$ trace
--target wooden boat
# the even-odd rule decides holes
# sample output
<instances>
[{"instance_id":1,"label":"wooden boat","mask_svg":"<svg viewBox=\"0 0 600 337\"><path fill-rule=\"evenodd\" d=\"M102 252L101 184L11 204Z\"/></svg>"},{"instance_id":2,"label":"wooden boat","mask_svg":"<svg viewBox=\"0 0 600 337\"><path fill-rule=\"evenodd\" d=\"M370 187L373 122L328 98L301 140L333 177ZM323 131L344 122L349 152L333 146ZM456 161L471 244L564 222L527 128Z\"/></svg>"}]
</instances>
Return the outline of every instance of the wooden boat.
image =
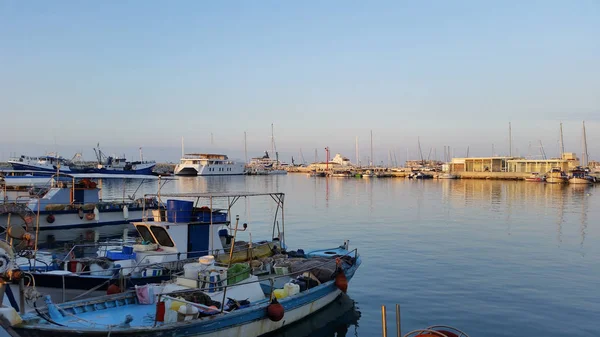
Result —
<instances>
[{"instance_id":1,"label":"wooden boat","mask_svg":"<svg viewBox=\"0 0 600 337\"><path fill-rule=\"evenodd\" d=\"M546 179L546 177L541 175L537 172L532 172L530 176L524 179L527 181L530 182L544 182Z\"/></svg>"},{"instance_id":2,"label":"wooden boat","mask_svg":"<svg viewBox=\"0 0 600 337\"><path fill-rule=\"evenodd\" d=\"M568 178L563 171L559 168L553 168L546 176L546 182L548 183L552 183L559 184L566 183L568 182Z\"/></svg>"},{"instance_id":3,"label":"wooden boat","mask_svg":"<svg viewBox=\"0 0 600 337\"><path fill-rule=\"evenodd\" d=\"M346 292L349 283L362 261L356 250L349 250L347 241L339 247L312 251L306 254L301 250L281 254L273 266L273 275L270 267L257 271L243 268L242 272L233 273L236 265L203 264L208 257L200 258L200 263L187 266L185 276L179 276L168 285L152 285L132 291L55 305L49 296L45 297L46 307L13 319L13 328L19 335L27 337L56 336L143 336L152 337L175 336L181 337L204 336L236 336L245 337L260 336L301 320L327 306ZM243 193L237 196L270 195L282 209L284 197L283 193L267 193L263 194ZM178 240L176 236L168 239L160 234L160 227L154 227L150 234L160 241ZM284 229L283 212L276 212L276 228ZM202 265L207 268L194 273L196 265ZM285 248L285 238L281 232L281 243ZM190 197L192 194L178 194L173 196ZM235 235L231 252L235 249ZM156 226L153 221L145 226ZM223 193L221 197L232 196ZM9 312L0 312L4 316Z\"/></svg>"},{"instance_id":4,"label":"wooden boat","mask_svg":"<svg viewBox=\"0 0 600 337\"><path fill-rule=\"evenodd\" d=\"M589 175L588 175L586 171L580 167L578 167L571 171L571 176L568 180L569 184L593 184L595 180L595 178Z\"/></svg>"}]
</instances>

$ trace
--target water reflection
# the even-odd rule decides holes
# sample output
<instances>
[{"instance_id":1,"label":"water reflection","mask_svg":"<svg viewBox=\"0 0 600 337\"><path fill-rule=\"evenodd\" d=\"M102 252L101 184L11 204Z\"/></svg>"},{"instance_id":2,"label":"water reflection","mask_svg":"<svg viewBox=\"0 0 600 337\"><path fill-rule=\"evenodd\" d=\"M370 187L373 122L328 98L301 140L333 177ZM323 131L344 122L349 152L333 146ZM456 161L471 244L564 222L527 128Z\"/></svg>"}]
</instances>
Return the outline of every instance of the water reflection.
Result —
<instances>
[{"instance_id":1,"label":"water reflection","mask_svg":"<svg viewBox=\"0 0 600 337\"><path fill-rule=\"evenodd\" d=\"M316 313L298 322L288 326L279 332L265 335L271 337L335 337L357 336L356 328L358 327L358 321L360 317L360 313L357 309L355 302L343 293L341 296L328 306Z\"/></svg>"}]
</instances>

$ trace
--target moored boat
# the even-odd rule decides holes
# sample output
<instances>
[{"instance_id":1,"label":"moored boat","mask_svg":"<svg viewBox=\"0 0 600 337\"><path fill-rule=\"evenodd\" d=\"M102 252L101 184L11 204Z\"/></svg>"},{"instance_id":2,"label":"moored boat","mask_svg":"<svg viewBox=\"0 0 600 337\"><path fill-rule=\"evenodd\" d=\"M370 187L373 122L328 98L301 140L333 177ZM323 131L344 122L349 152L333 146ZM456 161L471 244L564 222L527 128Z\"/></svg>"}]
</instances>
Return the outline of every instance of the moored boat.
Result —
<instances>
[{"instance_id":1,"label":"moored boat","mask_svg":"<svg viewBox=\"0 0 600 337\"><path fill-rule=\"evenodd\" d=\"M243 163L239 163L229 159L227 155L221 154L194 153L190 154L185 154L181 159L180 163L176 165L174 172L175 175L188 176L206 176L229 175L241 175L245 174L245 168Z\"/></svg>"},{"instance_id":2,"label":"moored boat","mask_svg":"<svg viewBox=\"0 0 600 337\"><path fill-rule=\"evenodd\" d=\"M559 168L552 168L550 172L547 173L546 178L546 182L548 183L559 184L566 183L568 182L568 178L566 174Z\"/></svg>"},{"instance_id":3,"label":"moored boat","mask_svg":"<svg viewBox=\"0 0 600 337\"><path fill-rule=\"evenodd\" d=\"M150 285L131 291L89 299L67 302L57 305L52 302L50 297L45 297L46 307L16 318L12 321L17 332L23 336L104 336L108 333L112 336L215 336L258 336L274 331L305 318L330 304L346 292L348 285L361 263L357 250L349 250L347 241L337 248L316 250L306 253L302 250L282 252L270 259L254 259L251 264L220 264L209 256L204 256L186 270L185 274L174 279L166 285ZM274 228L281 229L280 242L285 247L283 211L277 213ZM277 202L283 205L283 193L262 194L277 197ZM234 251L236 232L232 235L234 244L229 252ZM143 222L145 226L154 226L155 222ZM261 194L246 193L241 196L252 196Z\"/></svg>"},{"instance_id":4,"label":"moored boat","mask_svg":"<svg viewBox=\"0 0 600 337\"><path fill-rule=\"evenodd\" d=\"M546 179L546 177L542 175L541 175L537 172L532 172L531 175L525 178L525 181L532 182L544 182Z\"/></svg>"},{"instance_id":5,"label":"moored boat","mask_svg":"<svg viewBox=\"0 0 600 337\"><path fill-rule=\"evenodd\" d=\"M595 180L595 178L589 175L588 175L587 171L580 167L578 167L571 171L571 175L568 180L569 184L593 184Z\"/></svg>"}]
</instances>

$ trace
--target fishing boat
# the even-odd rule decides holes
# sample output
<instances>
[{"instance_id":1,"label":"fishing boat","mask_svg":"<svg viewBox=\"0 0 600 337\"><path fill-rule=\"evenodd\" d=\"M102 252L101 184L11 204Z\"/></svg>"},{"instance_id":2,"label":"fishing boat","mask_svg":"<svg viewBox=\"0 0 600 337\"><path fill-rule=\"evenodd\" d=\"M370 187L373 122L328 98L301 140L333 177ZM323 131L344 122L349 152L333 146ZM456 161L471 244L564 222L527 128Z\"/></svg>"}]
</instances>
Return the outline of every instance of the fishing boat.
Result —
<instances>
[{"instance_id":1,"label":"fishing boat","mask_svg":"<svg viewBox=\"0 0 600 337\"><path fill-rule=\"evenodd\" d=\"M118 200L102 200L101 195L101 188L86 174L60 174L50 178L48 187L37 189L29 189L27 195L21 195L12 202L6 202L0 205L1 209L8 210L13 209L18 210L25 209L36 214L36 218L24 218L26 227L34 226L34 220L39 223L39 232L36 239L39 244L56 243L76 240L80 238L86 241L94 241L99 233L90 229L104 227L102 231L104 235L119 235L130 221L142 221L143 207L155 209L160 208L156 199L150 200L136 199L135 195ZM10 217L11 212L0 212L0 224L5 228L11 225L11 221L20 221L22 216ZM160 185L161 178L150 178L151 179L158 179Z\"/></svg>"},{"instance_id":2,"label":"fishing boat","mask_svg":"<svg viewBox=\"0 0 600 337\"><path fill-rule=\"evenodd\" d=\"M571 175L568 180L569 184L591 184L595 182L595 178L589 175L587 171L580 167L577 167L571 171Z\"/></svg>"},{"instance_id":3,"label":"fishing boat","mask_svg":"<svg viewBox=\"0 0 600 337\"><path fill-rule=\"evenodd\" d=\"M363 172L362 175L363 178L371 178L375 176L375 175L371 170L367 170Z\"/></svg>"},{"instance_id":4,"label":"fishing boat","mask_svg":"<svg viewBox=\"0 0 600 337\"><path fill-rule=\"evenodd\" d=\"M272 255L282 247L278 238L269 241L237 242L234 251L228 254L232 245L231 224L228 211L216 209L210 210L206 206L194 208L192 201L180 200L166 200L166 214L154 216L152 221L133 222L133 225L139 235L142 244L125 240L121 243L116 242L99 245L76 245L63 255L45 253L46 259L38 252L35 260L22 259L18 264L22 270L29 272L34 276L39 286L68 289L91 289L104 290L119 279L123 279L127 287L168 280L174 273L181 272L184 264L190 262L200 256L210 254L220 263L231 263L245 262L253 258L264 258ZM204 198L208 205L213 202L212 195L208 194L198 198L197 202ZM146 195L143 200L150 200L154 197ZM233 199L237 194L230 194Z\"/></svg>"},{"instance_id":5,"label":"fishing boat","mask_svg":"<svg viewBox=\"0 0 600 337\"><path fill-rule=\"evenodd\" d=\"M546 179L546 177L537 172L532 172L529 176L525 178L525 181L532 182L544 182Z\"/></svg>"},{"instance_id":6,"label":"fishing boat","mask_svg":"<svg viewBox=\"0 0 600 337\"><path fill-rule=\"evenodd\" d=\"M156 164L155 161L143 161L142 149L140 148L140 161L128 161L123 154L123 156L112 155L112 156L107 155L100 149L99 144L94 149L97 161L95 165L91 167L72 165L71 169L74 172L80 173L103 174L113 174L136 175L151 175Z\"/></svg>"},{"instance_id":7,"label":"fishing boat","mask_svg":"<svg viewBox=\"0 0 600 337\"><path fill-rule=\"evenodd\" d=\"M245 174L245 168L243 163L240 163L230 160L227 155L221 154L195 153L186 154L181 158L180 163L176 165L174 172L175 175L186 176L207 176L230 175L241 175Z\"/></svg>"},{"instance_id":8,"label":"fishing boat","mask_svg":"<svg viewBox=\"0 0 600 337\"><path fill-rule=\"evenodd\" d=\"M551 169L551 171L547 173L546 178L546 182L549 183L558 184L567 183L568 181L568 177L560 168L556 167Z\"/></svg>"},{"instance_id":9,"label":"fishing boat","mask_svg":"<svg viewBox=\"0 0 600 337\"><path fill-rule=\"evenodd\" d=\"M8 162L12 166L14 170L41 171L56 173L57 171L67 173L72 172L68 160L55 153L50 153L46 155L38 157L34 157L23 155L19 157L9 159Z\"/></svg>"},{"instance_id":10,"label":"fishing boat","mask_svg":"<svg viewBox=\"0 0 600 337\"><path fill-rule=\"evenodd\" d=\"M235 264L232 260L239 224L237 220L233 233L233 243L226 263L219 263L214 256L202 256L197 263L186 264L184 275L177 276L170 283L149 285L130 291L55 305L49 296L45 296L46 307L20 316L8 308L2 314L10 317L14 330L22 336L104 336L108 333L112 336L249 336L260 336L301 320L334 302L345 292L361 261L356 249L349 250L348 240L338 247L307 252L285 250L274 256L253 260L248 264ZM237 198L262 195L272 197L278 204L275 220L272 225L272 231L278 231L281 247L285 247L283 209L284 193L241 193ZM191 197L190 193L171 197ZM145 222L145 226L154 226L156 222ZM224 199L232 195L220 194Z\"/></svg>"}]
</instances>

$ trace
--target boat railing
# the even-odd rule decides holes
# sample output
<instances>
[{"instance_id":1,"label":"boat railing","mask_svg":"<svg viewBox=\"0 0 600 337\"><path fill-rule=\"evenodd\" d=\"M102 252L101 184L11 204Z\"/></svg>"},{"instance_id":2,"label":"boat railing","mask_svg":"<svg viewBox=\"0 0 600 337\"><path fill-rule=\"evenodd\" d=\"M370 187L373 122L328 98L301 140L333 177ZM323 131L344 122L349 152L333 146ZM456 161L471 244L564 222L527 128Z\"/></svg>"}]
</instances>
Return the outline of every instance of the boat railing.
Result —
<instances>
[{"instance_id":1,"label":"boat railing","mask_svg":"<svg viewBox=\"0 0 600 337\"><path fill-rule=\"evenodd\" d=\"M204 284L215 286L215 287L223 290L223 300L221 304L221 313L227 314L228 312L224 310L227 289L254 283L260 283L268 280L270 284L270 300L272 300L274 289L275 291L275 280L283 278L288 278L308 272L314 269L328 264L335 263L337 264L337 258L341 258L354 255L355 263L358 256L358 249L356 248L342 255L335 255L336 259L330 259L322 263L309 266L303 269L280 275L276 275L265 278L228 285L221 285L221 281L214 282L208 281L203 281ZM206 309L205 306L192 302L183 301L175 297L179 295L196 292L200 289L197 288L191 288L193 289L177 290L172 292L159 294L156 302L160 302L163 297L182 302L198 307ZM227 279L233 278L241 273L230 276L228 275ZM156 317L155 318L154 327L157 323ZM213 310L215 308L208 308Z\"/></svg>"}]
</instances>

